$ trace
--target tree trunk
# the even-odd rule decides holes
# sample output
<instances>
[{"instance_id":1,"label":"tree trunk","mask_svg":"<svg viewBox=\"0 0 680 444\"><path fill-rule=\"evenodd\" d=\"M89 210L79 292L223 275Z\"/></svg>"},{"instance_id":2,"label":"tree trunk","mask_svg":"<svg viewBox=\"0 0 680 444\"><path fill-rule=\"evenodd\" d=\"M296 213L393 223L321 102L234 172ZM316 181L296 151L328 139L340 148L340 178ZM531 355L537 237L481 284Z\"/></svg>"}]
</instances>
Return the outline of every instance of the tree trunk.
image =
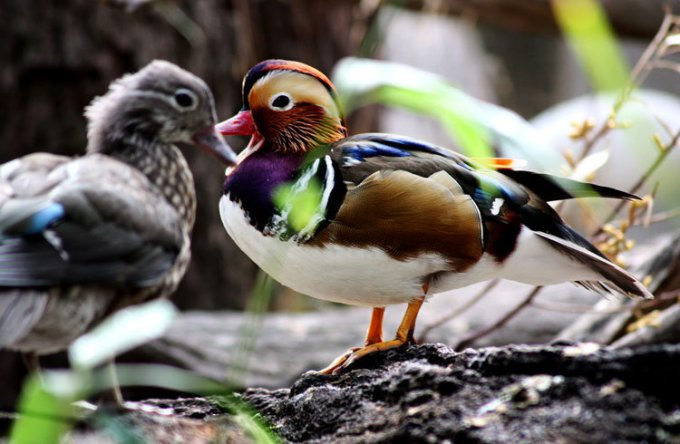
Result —
<instances>
[{"instance_id":1,"label":"tree trunk","mask_svg":"<svg viewBox=\"0 0 680 444\"><path fill-rule=\"evenodd\" d=\"M104 93L110 81L157 58L170 60L202 77L214 91L219 118L227 118L240 107L240 81L249 66L266 57L292 58L305 61L328 71L340 57L352 53L358 42L350 37L352 28L362 23L353 2L335 0L320 2L311 0L290 2L234 0L230 2L213 0L191 1L121 1L97 2L89 0L4 0L2 13L8 25L0 27L0 99L6 110L0 130L0 163L36 151L81 155L87 142L83 109L93 97ZM224 170L202 154L185 150L186 155L195 174L199 205L194 240L192 265L174 300L180 308L241 308L251 289L256 268L236 247L224 232L217 209ZM243 146L243 140L235 140L235 146Z\"/></svg>"}]
</instances>

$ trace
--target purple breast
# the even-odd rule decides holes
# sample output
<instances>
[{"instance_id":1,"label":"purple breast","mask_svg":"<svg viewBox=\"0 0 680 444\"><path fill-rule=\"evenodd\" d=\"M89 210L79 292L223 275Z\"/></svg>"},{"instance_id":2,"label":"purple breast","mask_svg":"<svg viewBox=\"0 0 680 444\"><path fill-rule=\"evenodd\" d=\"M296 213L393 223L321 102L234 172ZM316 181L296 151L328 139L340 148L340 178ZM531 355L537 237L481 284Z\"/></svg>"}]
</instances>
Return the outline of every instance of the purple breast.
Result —
<instances>
[{"instance_id":1,"label":"purple breast","mask_svg":"<svg viewBox=\"0 0 680 444\"><path fill-rule=\"evenodd\" d=\"M240 204L250 221L257 229L262 230L269 223L276 212L272 199L274 191L282 184L293 179L296 171L304 159L304 154L279 153L261 150L249 156L241 163L235 169L225 180L223 188L223 194L228 194L231 200Z\"/></svg>"}]
</instances>

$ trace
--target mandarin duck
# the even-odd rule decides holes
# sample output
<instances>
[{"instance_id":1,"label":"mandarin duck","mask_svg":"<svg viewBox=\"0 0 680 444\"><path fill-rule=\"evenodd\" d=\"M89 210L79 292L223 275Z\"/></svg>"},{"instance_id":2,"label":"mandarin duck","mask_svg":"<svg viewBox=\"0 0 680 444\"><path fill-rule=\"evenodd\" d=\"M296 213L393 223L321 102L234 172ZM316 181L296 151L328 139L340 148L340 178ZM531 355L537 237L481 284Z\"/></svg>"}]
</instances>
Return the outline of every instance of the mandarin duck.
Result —
<instances>
[{"instance_id":1,"label":"mandarin duck","mask_svg":"<svg viewBox=\"0 0 680 444\"><path fill-rule=\"evenodd\" d=\"M190 236L195 217L196 198L192 175L185 159L175 144L190 144L204 149L227 163L235 162L235 155L215 130L215 110L211 91L201 79L169 62L154 61L139 71L113 82L106 94L93 100L85 112L88 122L88 142L85 156L72 158L45 153L31 154L0 165L0 346L35 356L62 350L112 312L128 306L172 294L185 272L190 258Z\"/></svg>"},{"instance_id":2,"label":"mandarin duck","mask_svg":"<svg viewBox=\"0 0 680 444\"><path fill-rule=\"evenodd\" d=\"M219 205L222 222L232 239L256 264L282 284L308 296L339 303L374 307L364 346L351 349L320 372L336 373L367 354L413 342L416 317L423 301L431 295L499 277L539 286L570 281L596 291L646 297L652 296L636 278L606 258L595 246L567 225L547 202L580 197L636 198L619 190L539 173L509 168L495 169L450 150L397 135L373 133L349 136L333 84L323 73L303 63L270 59L254 66L245 76L242 87L243 109L216 127L224 135L250 135L250 143L239 155L236 167L228 168ZM382 340L382 322L385 305L408 303L408 307L393 340ZM302 222L295 220L291 200L316 187L313 213ZM281 189L288 189L288 202L277 199Z\"/></svg>"}]
</instances>

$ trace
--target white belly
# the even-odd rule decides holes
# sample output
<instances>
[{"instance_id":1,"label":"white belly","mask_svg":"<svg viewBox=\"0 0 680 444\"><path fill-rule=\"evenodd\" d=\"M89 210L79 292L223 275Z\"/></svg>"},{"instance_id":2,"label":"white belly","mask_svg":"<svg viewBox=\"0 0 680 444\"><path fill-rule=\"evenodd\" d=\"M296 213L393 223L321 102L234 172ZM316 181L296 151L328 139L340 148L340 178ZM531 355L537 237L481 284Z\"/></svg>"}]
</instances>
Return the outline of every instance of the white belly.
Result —
<instances>
[{"instance_id":1,"label":"white belly","mask_svg":"<svg viewBox=\"0 0 680 444\"><path fill-rule=\"evenodd\" d=\"M525 228L516 251L500 266L491 256L483 255L479 262L463 273L452 272L442 257L435 253L421 255L413 260L397 261L378 248L367 249L333 245L314 247L300 245L293 241L281 241L277 237L265 236L247 221L239 205L231 201L228 196L223 196L219 203L220 214L226 230L238 246L262 269L282 284L296 291L316 298L353 305L372 306L382 306L407 302L423 295L422 285L427 277L434 273L440 273L430 286L430 295L495 278L504 278L539 285L575 280L592 279L594 275L591 271L560 253Z\"/></svg>"},{"instance_id":2,"label":"white belly","mask_svg":"<svg viewBox=\"0 0 680 444\"><path fill-rule=\"evenodd\" d=\"M437 254L423 255L411 261L397 261L378 248L366 249L334 245L315 247L300 245L293 241L284 242L275 237L264 236L247 221L241 208L224 195L220 201L220 214L226 230L238 246L261 268L279 282L299 292L316 298L353 305L376 306L403 303L423 295L422 285L424 277L432 273L446 269L445 261Z\"/></svg>"}]
</instances>

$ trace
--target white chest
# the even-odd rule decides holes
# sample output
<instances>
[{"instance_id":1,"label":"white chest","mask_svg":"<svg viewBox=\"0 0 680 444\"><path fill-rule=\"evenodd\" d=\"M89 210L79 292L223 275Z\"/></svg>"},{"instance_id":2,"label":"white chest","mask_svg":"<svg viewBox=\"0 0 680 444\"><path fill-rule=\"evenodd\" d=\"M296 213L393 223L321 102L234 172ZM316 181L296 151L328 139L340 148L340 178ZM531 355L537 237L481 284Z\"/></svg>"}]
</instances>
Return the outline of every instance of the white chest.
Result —
<instances>
[{"instance_id":1,"label":"white chest","mask_svg":"<svg viewBox=\"0 0 680 444\"><path fill-rule=\"evenodd\" d=\"M443 259L436 254L424 255L409 261L397 261L378 248L367 249L333 245L315 247L297 244L293 241L284 242L275 237L265 236L247 221L241 208L224 195L220 201L220 214L226 230L239 247L261 268L279 282L301 293L321 299L355 305L376 306L403 303L422 295L423 280L430 274L447 268Z\"/></svg>"}]
</instances>

